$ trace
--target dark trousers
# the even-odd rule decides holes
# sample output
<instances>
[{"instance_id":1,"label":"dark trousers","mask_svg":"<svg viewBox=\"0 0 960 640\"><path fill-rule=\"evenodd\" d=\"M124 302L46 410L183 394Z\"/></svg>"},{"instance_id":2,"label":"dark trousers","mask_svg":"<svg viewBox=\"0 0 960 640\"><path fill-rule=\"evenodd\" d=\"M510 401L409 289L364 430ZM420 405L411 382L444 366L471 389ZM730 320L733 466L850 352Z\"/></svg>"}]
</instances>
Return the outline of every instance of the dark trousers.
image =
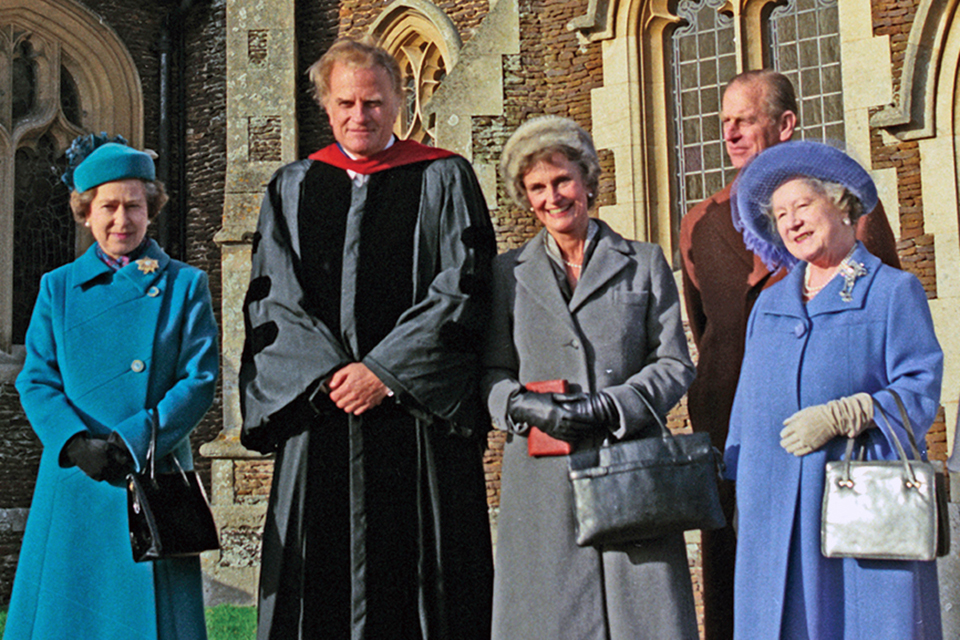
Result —
<instances>
[{"instance_id":1,"label":"dark trousers","mask_svg":"<svg viewBox=\"0 0 960 640\"><path fill-rule=\"evenodd\" d=\"M722 529L702 532L702 554L704 622L705 640L731 640L733 636L734 569L735 565L736 537L732 524L734 520L735 494L734 483L722 480L720 488L720 498L727 520L727 526Z\"/></svg>"}]
</instances>

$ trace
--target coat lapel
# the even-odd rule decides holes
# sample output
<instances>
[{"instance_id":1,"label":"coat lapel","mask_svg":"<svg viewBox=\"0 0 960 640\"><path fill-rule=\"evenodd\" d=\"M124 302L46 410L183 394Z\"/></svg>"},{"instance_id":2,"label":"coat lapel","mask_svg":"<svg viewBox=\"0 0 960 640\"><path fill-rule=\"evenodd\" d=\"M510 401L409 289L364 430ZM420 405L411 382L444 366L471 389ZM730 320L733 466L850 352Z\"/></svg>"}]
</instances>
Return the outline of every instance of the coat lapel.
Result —
<instances>
[{"instance_id":1,"label":"coat lapel","mask_svg":"<svg viewBox=\"0 0 960 640\"><path fill-rule=\"evenodd\" d=\"M764 288L782 279L787 272L782 268L772 273L759 256L746 247L742 233L737 228L732 217L735 213L732 200L732 187L734 183L730 182L715 198L717 203L727 205L718 207L717 215L723 219L718 220L719 230L715 237L716 242L722 242L730 248L724 255L734 256L746 267L750 268L747 278L747 284L751 288L762 284Z\"/></svg>"},{"instance_id":2,"label":"coat lapel","mask_svg":"<svg viewBox=\"0 0 960 640\"><path fill-rule=\"evenodd\" d=\"M108 275L112 270L101 260L96 256L96 244L90 246L84 254L74 262L74 267L71 272L70 284L71 288L86 285L91 282L102 276Z\"/></svg>"},{"instance_id":3,"label":"coat lapel","mask_svg":"<svg viewBox=\"0 0 960 640\"><path fill-rule=\"evenodd\" d=\"M783 293L772 297L764 307L764 313L805 318L814 316L863 308L869 288L881 264L880 260L871 254L859 243L851 259L864 265L867 271L866 275L857 278L851 290L852 300L846 301L839 295L845 284L843 277L835 276L806 306L802 301L802 289L805 270L803 261L794 267L787 276L781 286L785 287Z\"/></svg>"},{"instance_id":4,"label":"coat lapel","mask_svg":"<svg viewBox=\"0 0 960 640\"><path fill-rule=\"evenodd\" d=\"M849 292L852 299L848 301L841 298L841 292L844 288L845 281L841 274L837 274L807 305L808 315L813 316L864 308L866 301L866 296L872 282L881 264L880 260L868 252L859 240L851 259L861 264L866 268L867 273L857 278Z\"/></svg>"},{"instance_id":5,"label":"coat lapel","mask_svg":"<svg viewBox=\"0 0 960 640\"><path fill-rule=\"evenodd\" d=\"M142 258L147 259L146 268L134 262L114 272L98 258L94 246L73 263L70 286L63 307L64 351L61 355L65 370L71 373L70 386L75 397L80 398L108 386L134 366L150 368L158 322L164 309L165 289L172 284L167 281L169 258L152 239ZM90 338L101 336L109 343L116 344L115 357L103 358L103 341Z\"/></svg>"},{"instance_id":6,"label":"coat lapel","mask_svg":"<svg viewBox=\"0 0 960 640\"><path fill-rule=\"evenodd\" d=\"M517 265L515 269L515 275L518 286L523 288L528 295L547 311L550 315L569 319L569 310L558 285L551 265L544 246L546 230L541 230L521 251L517 259Z\"/></svg>"},{"instance_id":7,"label":"coat lapel","mask_svg":"<svg viewBox=\"0 0 960 640\"><path fill-rule=\"evenodd\" d=\"M804 318L808 317L807 309L802 300L802 287L804 275L803 262L794 267L779 285L780 291L773 295L773 290L768 294L769 298L763 307L763 312L768 314Z\"/></svg>"},{"instance_id":8,"label":"coat lapel","mask_svg":"<svg viewBox=\"0 0 960 640\"><path fill-rule=\"evenodd\" d=\"M98 314L134 302L138 303L138 313L142 313L144 306L156 307L158 313L165 284L161 281L171 258L151 239L139 263L132 262L114 273L96 254L96 245L92 246L77 260L71 274L70 285L75 309L68 309L64 317L66 330L85 324ZM137 321L145 321L141 316Z\"/></svg>"},{"instance_id":9,"label":"coat lapel","mask_svg":"<svg viewBox=\"0 0 960 640\"><path fill-rule=\"evenodd\" d=\"M170 259L168 255L162 251L155 241L150 240L147 249L139 260L133 262L117 272L117 277L126 280L140 294L148 293L150 287L157 284L165 271Z\"/></svg>"},{"instance_id":10,"label":"coat lapel","mask_svg":"<svg viewBox=\"0 0 960 640\"><path fill-rule=\"evenodd\" d=\"M116 272L115 279L129 284L124 290L130 289L128 296L139 296L148 291L162 275L170 260L169 256L158 246L154 240L150 239L141 259L130 263ZM112 271L96 254L96 245L92 245L75 263L76 267L73 271L71 287L86 287L99 278L110 275ZM150 261L154 261L156 265L151 265Z\"/></svg>"},{"instance_id":11,"label":"coat lapel","mask_svg":"<svg viewBox=\"0 0 960 640\"><path fill-rule=\"evenodd\" d=\"M576 312L593 294L630 265L633 251L628 242L613 232L607 224L597 219L599 229L596 238L597 245L574 291L569 307L571 312Z\"/></svg>"}]
</instances>

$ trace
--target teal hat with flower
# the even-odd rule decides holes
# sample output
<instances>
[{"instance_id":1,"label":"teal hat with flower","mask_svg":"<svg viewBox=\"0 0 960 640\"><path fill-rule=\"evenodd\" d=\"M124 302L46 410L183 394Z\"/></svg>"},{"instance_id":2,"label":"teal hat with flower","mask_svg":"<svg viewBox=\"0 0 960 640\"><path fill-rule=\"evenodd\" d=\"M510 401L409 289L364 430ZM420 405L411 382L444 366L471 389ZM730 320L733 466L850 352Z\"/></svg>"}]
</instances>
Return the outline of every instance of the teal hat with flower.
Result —
<instances>
[{"instance_id":1,"label":"teal hat with flower","mask_svg":"<svg viewBox=\"0 0 960 640\"><path fill-rule=\"evenodd\" d=\"M151 182L157 178L153 159L148 153L134 149L128 145L126 140L120 136L110 139L105 132L99 135L89 134L78 137L66 152L70 165L67 171L62 177L63 182L73 191L83 192L110 181L129 179L139 179Z\"/></svg>"}]
</instances>

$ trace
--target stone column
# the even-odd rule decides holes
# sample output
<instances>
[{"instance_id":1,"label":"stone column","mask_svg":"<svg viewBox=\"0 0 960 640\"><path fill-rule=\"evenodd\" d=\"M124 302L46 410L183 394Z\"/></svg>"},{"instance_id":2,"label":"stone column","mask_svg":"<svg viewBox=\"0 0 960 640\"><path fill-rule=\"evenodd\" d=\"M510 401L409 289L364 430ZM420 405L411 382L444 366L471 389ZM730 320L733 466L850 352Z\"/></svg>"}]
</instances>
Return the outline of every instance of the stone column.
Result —
<instances>
[{"instance_id":1,"label":"stone column","mask_svg":"<svg viewBox=\"0 0 960 640\"><path fill-rule=\"evenodd\" d=\"M256 224L260 200L269 178L279 167L296 159L296 53L294 0L226 0L227 158L223 224L216 238L222 253L222 320L223 430L215 440L201 447L201 454L212 459L212 506L220 531L222 551L205 555L203 559L207 605L227 602L250 604L255 602L261 534L272 472L272 460L246 450L238 443L241 423L237 377L243 340L242 304L249 276L250 245Z\"/></svg>"}]
</instances>

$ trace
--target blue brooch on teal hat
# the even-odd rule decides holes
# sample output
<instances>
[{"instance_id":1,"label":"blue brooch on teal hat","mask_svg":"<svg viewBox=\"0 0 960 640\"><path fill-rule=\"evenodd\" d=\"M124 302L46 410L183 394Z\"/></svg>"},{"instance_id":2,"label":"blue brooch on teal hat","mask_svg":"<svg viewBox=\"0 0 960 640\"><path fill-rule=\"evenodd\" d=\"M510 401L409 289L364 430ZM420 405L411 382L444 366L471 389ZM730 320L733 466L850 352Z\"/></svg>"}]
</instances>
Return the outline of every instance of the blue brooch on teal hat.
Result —
<instances>
[{"instance_id":1,"label":"blue brooch on teal hat","mask_svg":"<svg viewBox=\"0 0 960 640\"><path fill-rule=\"evenodd\" d=\"M778 144L761 152L740 172L733 187L731 202L734 227L742 232L746 246L760 257L768 268L774 270L782 266L790 268L799 261L785 248L775 227L764 212L777 188L792 178L810 177L843 185L860 200L865 215L869 214L878 204L877 188L868 173L858 162L842 151L827 144L810 141L797 141Z\"/></svg>"},{"instance_id":2,"label":"blue brooch on teal hat","mask_svg":"<svg viewBox=\"0 0 960 640\"><path fill-rule=\"evenodd\" d=\"M127 179L156 180L156 172L153 159L148 153L131 148L122 136L109 137L104 131L99 134L86 134L76 138L66 152L69 165L61 179L72 191L83 192L110 181Z\"/></svg>"}]
</instances>

